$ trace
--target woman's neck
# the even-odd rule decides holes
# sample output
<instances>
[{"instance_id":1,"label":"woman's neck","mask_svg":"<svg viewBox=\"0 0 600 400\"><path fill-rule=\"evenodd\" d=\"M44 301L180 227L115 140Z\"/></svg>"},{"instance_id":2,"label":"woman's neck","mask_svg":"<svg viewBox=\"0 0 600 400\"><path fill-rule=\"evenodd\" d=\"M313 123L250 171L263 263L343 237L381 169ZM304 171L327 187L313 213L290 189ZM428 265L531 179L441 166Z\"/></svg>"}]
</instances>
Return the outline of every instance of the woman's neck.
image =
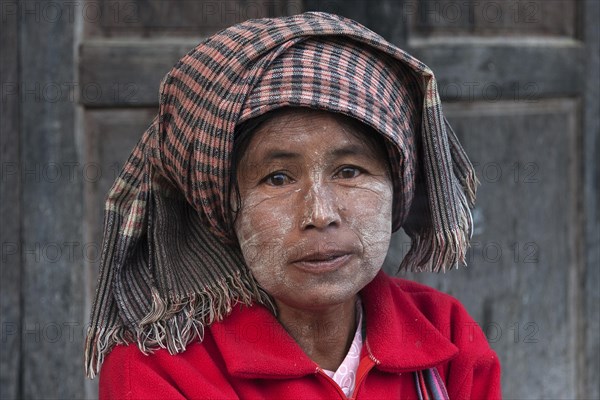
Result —
<instances>
[{"instance_id":1,"label":"woman's neck","mask_svg":"<svg viewBox=\"0 0 600 400\"><path fill-rule=\"evenodd\" d=\"M292 337L300 346L306 354L322 368L327 370L336 371L348 352L356 330L356 296L346 302L323 309L308 310L294 308L277 301L278 313L278 320Z\"/></svg>"}]
</instances>

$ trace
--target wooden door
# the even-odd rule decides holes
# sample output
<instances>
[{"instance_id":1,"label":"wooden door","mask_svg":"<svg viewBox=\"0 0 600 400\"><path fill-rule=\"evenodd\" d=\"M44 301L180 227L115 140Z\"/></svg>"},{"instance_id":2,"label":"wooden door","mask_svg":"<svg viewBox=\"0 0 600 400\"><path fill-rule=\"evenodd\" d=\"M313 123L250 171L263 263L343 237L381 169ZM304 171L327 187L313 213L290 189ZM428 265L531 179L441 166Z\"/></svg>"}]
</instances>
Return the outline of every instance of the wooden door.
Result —
<instances>
[{"instance_id":1,"label":"wooden door","mask_svg":"<svg viewBox=\"0 0 600 400\"><path fill-rule=\"evenodd\" d=\"M586 191L587 179L596 174L597 162L590 162L590 154L597 153L598 117L597 99L598 81L598 36L590 34L598 25L598 3L578 1L432 1L420 1L413 12L406 44L410 51L436 71L447 105L448 116L473 161L481 182L475 211L475 232L469 257L469 267L443 276L426 276L421 279L460 298L482 327L503 363L503 390L506 398L598 398L598 347L598 233L597 200Z\"/></svg>"}]
</instances>

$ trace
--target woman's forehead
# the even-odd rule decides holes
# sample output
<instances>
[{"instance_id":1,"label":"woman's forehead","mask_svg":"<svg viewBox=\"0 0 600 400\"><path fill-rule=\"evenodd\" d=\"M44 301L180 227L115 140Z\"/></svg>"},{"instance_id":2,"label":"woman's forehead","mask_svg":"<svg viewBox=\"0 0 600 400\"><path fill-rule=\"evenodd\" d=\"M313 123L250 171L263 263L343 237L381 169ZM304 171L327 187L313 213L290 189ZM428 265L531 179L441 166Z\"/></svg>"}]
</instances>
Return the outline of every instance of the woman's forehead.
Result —
<instances>
[{"instance_id":1,"label":"woman's forehead","mask_svg":"<svg viewBox=\"0 0 600 400\"><path fill-rule=\"evenodd\" d=\"M246 152L266 152L270 149L275 149L290 146L301 148L309 142L317 142L322 146L330 147L343 145L347 147L358 144L368 151L378 155L385 154L385 149L382 135L369 126L342 114L305 108L286 108L270 112L255 129Z\"/></svg>"}]
</instances>

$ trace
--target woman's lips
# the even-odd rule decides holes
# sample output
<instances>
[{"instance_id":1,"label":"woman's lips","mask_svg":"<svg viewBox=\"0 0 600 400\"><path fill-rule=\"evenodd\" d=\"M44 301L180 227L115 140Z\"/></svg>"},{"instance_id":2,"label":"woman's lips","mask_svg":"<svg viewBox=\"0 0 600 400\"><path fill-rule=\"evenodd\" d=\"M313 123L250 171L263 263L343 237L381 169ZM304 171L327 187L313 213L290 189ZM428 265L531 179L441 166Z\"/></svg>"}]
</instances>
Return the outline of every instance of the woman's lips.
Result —
<instances>
[{"instance_id":1,"label":"woman's lips","mask_svg":"<svg viewBox=\"0 0 600 400\"><path fill-rule=\"evenodd\" d=\"M320 254L309 255L291 263L295 266L307 272L316 274L328 272L336 270L340 268L348 262L352 254L349 253Z\"/></svg>"}]
</instances>

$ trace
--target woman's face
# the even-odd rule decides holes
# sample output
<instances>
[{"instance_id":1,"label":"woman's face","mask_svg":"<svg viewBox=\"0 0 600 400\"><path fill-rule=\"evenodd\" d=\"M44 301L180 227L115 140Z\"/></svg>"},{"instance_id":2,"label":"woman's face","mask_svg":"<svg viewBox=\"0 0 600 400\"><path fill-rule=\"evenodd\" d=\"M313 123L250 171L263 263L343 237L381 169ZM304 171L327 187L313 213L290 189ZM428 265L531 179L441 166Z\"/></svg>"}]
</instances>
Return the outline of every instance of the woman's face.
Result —
<instances>
[{"instance_id":1,"label":"woman's face","mask_svg":"<svg viewBox=\"0 0 600 400\"><path fill-rule=\"evenodd\" d=\"M254 133L239 163L237 173L241 204L236 220L235 229L245 260L259 284L275 299L276 303L302 309L318 309L348 301L375 277L382 265L388 249L391 233L392 209L392 185L387 168L387 157L383 149L366 139L362 130L336 114L309 110L293 109L278 114L260 125Z\"/></svg>"}]
</instances>

